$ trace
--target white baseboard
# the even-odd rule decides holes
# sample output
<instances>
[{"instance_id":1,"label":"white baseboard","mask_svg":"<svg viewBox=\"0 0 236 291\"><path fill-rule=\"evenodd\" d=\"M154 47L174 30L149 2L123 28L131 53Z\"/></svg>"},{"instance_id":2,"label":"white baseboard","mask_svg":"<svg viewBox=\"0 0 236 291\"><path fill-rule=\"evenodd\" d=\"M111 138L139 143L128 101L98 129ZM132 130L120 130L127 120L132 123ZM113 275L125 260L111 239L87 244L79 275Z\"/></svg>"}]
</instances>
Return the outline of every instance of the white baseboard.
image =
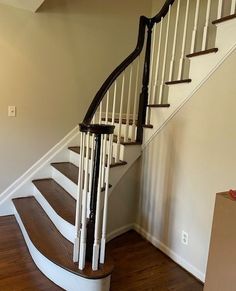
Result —
<instances>
[{"instance_id":1,"label":"white baseboard","mask_svg":"<svg viewBox=\"0 0 236 291\"><path fill-rule=\"evenodd\" d=\"M176 253L160 241L149 233L143 229L143 228L136 224L134 224L134 230L135 230L141 235L145 238L169 257L175 262L201 281L204 282L205 282L205 274L192 265Z\"/></svg>"},{"instance_id":2,"label":"white baseboard","mask_svg":"<svg viewBox=\"0 0 236 291\"><path fill-rule=\"evenodd\" d=\"M134 229L134 224L128 224L111 232L107 235L107 242L110 241L115 238L133 229Z\"/></svg>"}]
</instances>

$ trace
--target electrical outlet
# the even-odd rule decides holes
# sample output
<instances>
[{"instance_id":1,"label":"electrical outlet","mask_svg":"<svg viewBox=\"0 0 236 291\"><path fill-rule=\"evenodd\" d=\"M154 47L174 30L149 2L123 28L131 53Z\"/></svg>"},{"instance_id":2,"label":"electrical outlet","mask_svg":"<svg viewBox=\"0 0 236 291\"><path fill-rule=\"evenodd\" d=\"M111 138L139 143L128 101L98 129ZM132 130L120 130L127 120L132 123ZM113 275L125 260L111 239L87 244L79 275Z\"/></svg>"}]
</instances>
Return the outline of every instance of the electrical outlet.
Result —
<instances>
[{"instance_id":1,"label":"electrical outlet","mask_svg":"<svg viewBox=\"0 0 236 291\"><path fill-rule=\"evenodd\" d=\"M8 106L8 117L16 117L16 106Z\"/></svg>"},{"instance_id":2,"label":"electrical outlet","mask_svg":"<svg viewBox=\"0 0 236 291\"><path fill-rule=\"evenodd\" d=\"M182 244L187 245L188 245L188 233L184 231L182 231L182 235L181 240Z\"/></svg>"}]
</instances>

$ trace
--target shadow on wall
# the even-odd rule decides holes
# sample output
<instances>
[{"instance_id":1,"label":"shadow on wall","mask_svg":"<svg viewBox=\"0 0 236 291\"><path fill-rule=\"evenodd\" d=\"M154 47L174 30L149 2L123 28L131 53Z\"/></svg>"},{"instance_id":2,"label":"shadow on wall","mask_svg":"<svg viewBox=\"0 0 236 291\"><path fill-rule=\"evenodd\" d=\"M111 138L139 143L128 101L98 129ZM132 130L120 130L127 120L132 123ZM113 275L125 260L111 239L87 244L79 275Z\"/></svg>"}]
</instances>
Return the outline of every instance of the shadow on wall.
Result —
<instances>
[{"instance_id":1,"label":"shadow on wall","mask_svg":"<svg viewBox=\"0 0 236 291\"><path fill-rule=\"evenodd\" d=\"M158 141L150 143L143 153L141 164L142 171L141 176L140 197L139 206L138 225L148 233L163 243L171 248L174 247L173 229L174 225L173 222L176 214L175 207L177 205L176 201L177 197L174 196L173 189L175 189L175 181L178 180L178 173L174 173L174 170L178 162L175 144L175 131L173 127L171 131L163 131L158 137Z\"/></svg>"}]
</instances>

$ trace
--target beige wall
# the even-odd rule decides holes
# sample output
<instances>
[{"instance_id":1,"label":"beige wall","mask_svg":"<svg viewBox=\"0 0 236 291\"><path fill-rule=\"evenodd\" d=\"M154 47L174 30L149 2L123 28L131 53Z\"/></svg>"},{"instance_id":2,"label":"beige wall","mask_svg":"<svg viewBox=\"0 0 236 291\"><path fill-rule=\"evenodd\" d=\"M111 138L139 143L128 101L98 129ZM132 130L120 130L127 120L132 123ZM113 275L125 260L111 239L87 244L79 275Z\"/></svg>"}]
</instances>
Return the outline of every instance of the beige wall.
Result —
<instances>
[{"instance_id":1,"label":"beige wall","mask_svg":"<svg viewBox=\"0 0 236 291\"><path fill-rule=\"evenodd\" d=\"M23 10L8 7L0 4L0 125L0 150L1 154L0 173L0 193L25 171L73 128L76 124L82 120L88 106L102 82L116 65L120 63L134 47L136 43L139 15L148 14L151 9L151 1L124 0L120 1L98 0L82 0L78 1L64 0L47 0L38 13L34 14ZM17 118L11 118L7 117L7 105L17 105Z\"/></svg>"},{"instance_id":2,"label":"beige wall","mask_svg":"<svg viewBox=\"0 0 236 291\"><path fill-rule=\"evenodd\" d=\"M215 193L236 187L235 171L236 159L236 127L235 116L236 101L235 94L236 90L235 77L236 51L221 66L172 120L164 128L145 149L140 162L142 167L141 176L141 196L138 222L143 229L153 236L153 239L169 249L178 258L182 259L182 264L197 275L204 277L206 267L214 204ZM188 232L189 236L189 246L181 245L181 230Z\"/></svg>"}]
</instances>

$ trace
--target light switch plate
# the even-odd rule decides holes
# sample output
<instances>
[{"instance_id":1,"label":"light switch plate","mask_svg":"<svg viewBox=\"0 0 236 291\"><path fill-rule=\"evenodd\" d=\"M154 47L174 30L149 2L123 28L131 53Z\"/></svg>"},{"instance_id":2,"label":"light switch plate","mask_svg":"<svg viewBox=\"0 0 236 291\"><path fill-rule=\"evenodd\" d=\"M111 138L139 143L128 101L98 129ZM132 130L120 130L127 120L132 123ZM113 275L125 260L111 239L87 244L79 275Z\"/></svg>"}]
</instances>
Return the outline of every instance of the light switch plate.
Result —
<instances>
[{"instance_id":1,"label":"light switch plate","mask_svg":"<svg viewBox=\"0 0 236 291\"><path fill-rule=\"evenodd\" d=\"M8 106L8 116L11 117L16 117L16 106Z\"/></svg>"}]
</instances>

